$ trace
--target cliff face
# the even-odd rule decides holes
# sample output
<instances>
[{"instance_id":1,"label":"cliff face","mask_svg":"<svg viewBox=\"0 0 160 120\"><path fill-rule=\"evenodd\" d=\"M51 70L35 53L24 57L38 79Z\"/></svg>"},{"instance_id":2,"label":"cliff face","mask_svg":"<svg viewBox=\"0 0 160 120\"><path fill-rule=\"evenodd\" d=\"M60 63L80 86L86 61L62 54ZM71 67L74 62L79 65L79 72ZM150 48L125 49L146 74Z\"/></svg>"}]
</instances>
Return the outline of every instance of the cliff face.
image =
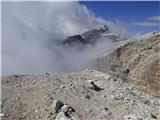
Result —
<instances>
[{"instance_id":1,"label":"cliff face","mask_svg":"<svg viewBox=\"0 0 160 120\"><path fill-rule=\"evenodd\" d=\"M129 82L134 83L134 85L140 89L150 93L156 96L160 96L160 33L156 32L152 32L154 33L149 33L138 38L134 40L125 42L118 47L103 56L98 58L97 61L97 66L98 70L112 74L117 76Z\"/></svg>"}]
</instances>

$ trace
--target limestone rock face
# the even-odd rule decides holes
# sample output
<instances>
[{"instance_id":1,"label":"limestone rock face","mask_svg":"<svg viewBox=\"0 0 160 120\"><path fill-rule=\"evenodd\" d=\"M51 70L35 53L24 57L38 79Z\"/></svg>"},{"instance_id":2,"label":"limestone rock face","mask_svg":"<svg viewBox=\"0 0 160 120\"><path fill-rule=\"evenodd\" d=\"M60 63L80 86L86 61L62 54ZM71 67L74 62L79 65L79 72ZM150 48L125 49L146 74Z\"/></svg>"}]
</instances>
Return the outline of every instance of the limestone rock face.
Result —
<instances>
[{"instance_id":1,"label":"limestone rock face","mask_svg":"<svg viewBox=\"0 0 160 120\"><path fill-rule=\"evenodd\" d=\"M158 32L152 32L154 33L149 33L140 37L136 38L138 39L128 41L120 45L116 48L103 56L98 58L97 61L97 66L98 70L105 72L107 72L113 75L116 75L120 77L129 82L133 83L140 89L150 93L156 96L160 96L160 33ZM127 75L123 72L128 69L129 73Z\"/></svg>"}]
</instances>

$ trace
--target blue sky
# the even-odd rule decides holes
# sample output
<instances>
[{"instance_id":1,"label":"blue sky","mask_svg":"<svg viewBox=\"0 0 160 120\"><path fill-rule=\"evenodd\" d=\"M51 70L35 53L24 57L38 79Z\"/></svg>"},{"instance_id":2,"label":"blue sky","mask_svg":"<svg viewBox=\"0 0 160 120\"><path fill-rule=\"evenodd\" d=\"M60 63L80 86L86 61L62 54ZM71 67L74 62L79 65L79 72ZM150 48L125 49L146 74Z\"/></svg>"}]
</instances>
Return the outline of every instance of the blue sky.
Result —
<instances>
[{"instance_id":1,"label":"blue sky","mask_svg":"<svg viewBox=\"0 0 160 120\"><path fill-rule=\"evenodd\" d=\"M92 10L95 14L96 16L100 16L108 20L114 21L118 20L124 24L129 31L134 32L139 32L143 33L153 31L160 31L160 1L120 1L81 1L80 3L86 5L88 9Z\"/></svg>"}]
</instances>

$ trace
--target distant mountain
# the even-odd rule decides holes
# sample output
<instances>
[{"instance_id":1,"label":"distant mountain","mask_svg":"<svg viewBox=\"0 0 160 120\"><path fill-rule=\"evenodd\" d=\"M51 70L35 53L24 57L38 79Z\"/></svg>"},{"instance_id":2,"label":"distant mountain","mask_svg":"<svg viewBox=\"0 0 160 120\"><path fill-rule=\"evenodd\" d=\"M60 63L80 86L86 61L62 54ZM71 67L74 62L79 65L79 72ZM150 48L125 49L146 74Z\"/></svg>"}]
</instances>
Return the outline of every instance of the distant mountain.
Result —
<instances>
[{"instance_id":1,"label":"distant mountain","mask_svg":"<svg viewBox=\"0 0 160 120\"><path fill-rule=\"evenodd\" d=\"M103 39L104 41L104 39L108 39L113 41L115 42L121 39L119 34L114 32L109 31L109 28L105 25L98 25L96 26L92 29L88 30L88 31L81 34L68 37L64 40L63 39L63 44L66 45L73 46L82 44L85 45L93 45L99 41Z\"/></svg>"}]
</instances>

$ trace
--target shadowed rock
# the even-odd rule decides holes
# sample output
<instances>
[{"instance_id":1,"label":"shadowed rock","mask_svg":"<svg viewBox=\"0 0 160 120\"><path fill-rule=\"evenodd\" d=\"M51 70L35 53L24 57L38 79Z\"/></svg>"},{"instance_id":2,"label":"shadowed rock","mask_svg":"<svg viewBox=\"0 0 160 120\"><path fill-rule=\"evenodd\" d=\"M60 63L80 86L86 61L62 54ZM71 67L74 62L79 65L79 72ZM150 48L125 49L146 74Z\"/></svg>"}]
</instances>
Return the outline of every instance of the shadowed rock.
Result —
<instances>
[{"instance_id":1,"label":"shadowed rock","mask_svg":"<svg viewBox=\"0 0 160 120\"><path fill-rule=\"evenodd\" d=\"M60 112L59 111L62 107L63 105L64 107L64 103L59 100L58 101L54 101L53 103L53 107L54 106L56 107L54 108L56 113Z\"/></svg>"},{"instance_id":2,"label":"shadowed rock","mask_svg":"<svg viewBox=\"0 0 160 120\"><path fill-rule=\"evenodd\" d=\"M91 83L92 87L89 87L92 89L96 91L100 91L105 89L98 87L93 81L89 82Z\"/></svg>"}]
</instances>

